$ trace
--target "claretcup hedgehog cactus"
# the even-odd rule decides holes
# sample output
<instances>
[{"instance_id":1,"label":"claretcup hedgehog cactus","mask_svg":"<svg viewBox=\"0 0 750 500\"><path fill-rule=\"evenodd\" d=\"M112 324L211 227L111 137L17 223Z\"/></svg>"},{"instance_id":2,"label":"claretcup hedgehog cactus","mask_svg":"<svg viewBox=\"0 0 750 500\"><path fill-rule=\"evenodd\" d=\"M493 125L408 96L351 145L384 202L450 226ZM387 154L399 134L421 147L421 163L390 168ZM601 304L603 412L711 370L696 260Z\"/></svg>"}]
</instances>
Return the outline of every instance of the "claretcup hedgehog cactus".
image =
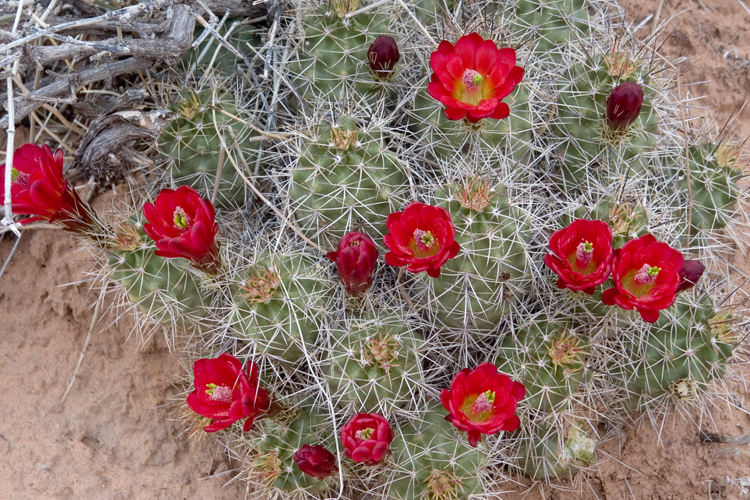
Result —
<instances>
[{"instance_id":1,"label":"claretcup hedgehog cactus","mask_svg":"<svg viewBox=\"0 0 750 500\"><path fill-rule=\"evenodd\" d=\"M321 497L440 500L490 497L512 473L542 480L596 465L597 423L627 412L698 403L715 389L711 381L731 371L733 351L746 334L736 280L729 274L727 238L738 239L735 222L746 196L736 185L743 154L736 144L683 128L671 71L646 58L639 42L610 33L608 7L599 1L570 0L498 2L407 1L394 3L333 1L282 6L259 50L264 67L247 67L233 55L232 75L219 78L235 95L205 90L206 79L181 89L185 110L161 135L161 153L175 157L165 184L153 187L179 191L186 182L208 199L216 194L218 230L194 230L204 215L169 207L170 233L153 231L156 243L145 237L135 217L110 255L112 277L126 287L128 296L155 319L183 327L192 359L227 358L241 382L254 376L236 367L259 366L258 396L267 391L262 411L253 412L247 391L195 368L196 409L217 421L229 452L245 464L239 477L266 488L274 498ZM159 240L169 236L191 252L166 256ZM211 246L180 243L196 234L216 236ZM252 198L244 196L247 183L255 187ZM247 433L240 421L255 418ZM249 138L245 123L261 136Z\"/></svg>"}]
</instances>

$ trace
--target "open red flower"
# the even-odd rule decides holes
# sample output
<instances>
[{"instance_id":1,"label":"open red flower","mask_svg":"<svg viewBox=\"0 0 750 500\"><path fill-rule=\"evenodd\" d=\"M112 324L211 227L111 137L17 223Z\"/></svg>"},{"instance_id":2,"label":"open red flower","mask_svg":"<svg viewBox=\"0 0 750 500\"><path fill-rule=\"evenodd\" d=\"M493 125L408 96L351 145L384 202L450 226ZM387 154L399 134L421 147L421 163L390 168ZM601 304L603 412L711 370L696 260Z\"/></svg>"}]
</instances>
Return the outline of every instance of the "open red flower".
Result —
<instances>
[{"instance_id":1,"label":"open red flower","mask_svg":"<svg viewBox=\"0 0 750 500\"><path fill-rule=\"evenodd\" d=\"M683 255L665 243L656 241L653 235L645 235L627 243L616 253L612 271L615 287L604 291L602 295L602 302L608 305L617 305L628 310L637 309L644 321L655 323L659 317L658 311L670 307L675 301L677 292L683 278L681 272L684 262Z\"/></svg>"},{"instance_id":2,"label":"open red flower","mask_svg":"<svg viewBox=\"0 0 750 500\"><path fill-rule=\"evenodd\" d=\"M430 63L434 73L428 86L428 93L446 106L445 115L451 120L459 120L465 117L472 123L484 118L502 119L509 115L509 106L501 100L509 95L524 77L524 70L516 65L516 54L513 48L498 49L493 40L485 40L475 32L460 38L454 47L449 41L442 41L435 52L431 54Z\"/></svg>"},{"instance_id":3,"label":"open red flower","mask_svg":"<svg viewBox=\"0 0 750 500\"><path fill-rule=\"evenodd\" d=\"M358 413L341 429L340 434L346 456L358 463L363 463L367 465L374 465L382 461L385 456L390 452L390 444L393 440L393 432L387 420L382 415L375 413Z\"/></svg>"},{"instance_id":4,"label":"open red flower","mask_svg":"<svg viewBox=\"0 0 750 500\"><path fill-rule=\"evenodd\" d=\"M324 447L320 445L311 446L310 444L305 444L302 448L296 451L293 456L294 461L302 472L312 477L319 479L325 479L338 471L336 456Z\"/></svg>"},{"instance_id":5,"label":"open red flower","mask_svg":"<svg viewBox=\"0 0 750 500\"><path fill-rule=\"evenodd\" d=\"M205 417L213 419L212 424L203 428L207 432L215 432L229 427L238 420L247 418L242 429L246 432L251 428L255 418L269 409L270 403L267 391L259 386L257 365L249 361L247 368L243 371L242 363L234 356L224 353L217 358L209 359L200 359L193 364L195 390L187 397L187 404L195 412Z\"/></svg>"},{"instance_id":6,"label":"open red flower","mask_svg":"<svg viewBox=\"0 0 750 500\"><path fill-rule=\"evenodd\" d=\"M378 251L372 239L366 234L359 232L349 232L342 237L338 244L337 251L327 253L327 258L336 262L338 276L349 294L356 296L362 294L370 287L378 256Z\"/></svg>"},{"instance_id":7,"label":"open red flower","mask_svg":"<svg viewBox=\"0 0 750 500\"><path fill-rule=\"evenodd\" d=\"M92 212L80 198L63 174L63 153L60 148L53 154L48 145L40 147L34 144L25 144L14 152L12 168L12 179L11 190L12 210L16 213L36 216L21 221L21 224L42 220L60 224L70 231L79 232L92 226ZM0 175L0 193L5 193L5 164Z\"/></svg>"},{"instance_id":8,"label":"open red flower","mask_svg":"<svg viewBox=\"0 0 750 500\"><path fill-rule=\"evenodd\" d=\"M408 265L407 270L414 272L426 271L429 276L436 278L440 276L440 268L447 260L455 257L461 248L455 240L455 228L451 220L450 214L444 208L431 206L418 202L413 202L407 206L403 212L394 212L389 215L387 221L387 228L390 234L386 234L384 239L386 247L391 251L384 256L387 264L397 267Z\"/></svg>"},{"instance_id":9,"label":"open red flower","mask_svg":"<svg viewBox=\"0 0 750 500\"><path fill-rule=\"evenodd\" d=\"M607 223L597 220L590 220L580 219L573 222L569 226L554 233L550 239L549 246L553 253L547 254L544 261L558 276L557 287L562 288L568 288L572 290L582 290L589 295L593 294L595 287L605 282L611 273L611 264L614 257L614 251L612 247L612 229Z\"/></svg>"},{"instance_id":10,"label":"open red flower","mask_svg":"<svg viewBox=\"0 0 750 500\"><path fill-rule=\"evenodd\" d=\"M468 431L469 444L475 447L481 440L483 434L494 434L500 431L515 431L520 425L520 420L515 414L518 401L525 397L525 388L522 384L512 381L509 376L498 372L494 363L482 363L473 370L467 368L458 373L454 378L449 389L443 389L441 396L442 404L449 413L445 420L452 423L460 430Z\"/></svg>"},{"instance_id":11,"label":"open red flower","mask_svg":"<svg viewBox=\"0 0 750 500\"><path fill-rule=\"evenodd\" d=\"M144 205L143 212L149 223L144 225L144 232L156 242L157 249L155 253L160 256L170 258L182 257L192 261L198 268L213 272L219 268L218 245L215 239L218 229L215 219L215 211L211 202L202 198L195 189L189 186L180 186L177 190L163 189L157 197L154 204L148 203Z\"/></svg>"}]
</instances>

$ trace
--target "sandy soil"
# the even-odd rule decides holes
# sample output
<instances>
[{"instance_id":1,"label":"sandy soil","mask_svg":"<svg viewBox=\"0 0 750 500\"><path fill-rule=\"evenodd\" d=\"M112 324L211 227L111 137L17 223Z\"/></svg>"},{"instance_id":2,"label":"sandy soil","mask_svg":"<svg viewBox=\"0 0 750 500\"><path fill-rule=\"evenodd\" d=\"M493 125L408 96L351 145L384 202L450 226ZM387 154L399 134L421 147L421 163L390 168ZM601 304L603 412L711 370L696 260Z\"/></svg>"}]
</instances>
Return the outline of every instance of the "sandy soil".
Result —
<instances>
[{"instance_id":1,"label":"sandy soil","mask_svg":"<svg viewBox=\"0 0 750 500\"><path fill-rule=\"evenodd\" d=\"M175 418L173 381L181 368L158 337L144 345L130 335L133 320L126 315L114 323L111 312L96 326L80 371L65 402L61 403L86 337L98 291L91 288L84 274L94 266L91 258L63 231L44 230L25 234L0 282L0 306L2 310L0 382L5 394L0 415L0 498L9 500L64 499L244 499L247 491L237 482L225 486L233 467L210 439L189 441ZM612 438L599 449L600 470L549 486L538 486L522 495L524 488L511 483L505 486L518 492L501 495L506 499L630 499L669 500L741 498L737 479L750 477L750 446L700 442L696 429L732 436L750 433L750 417L739 412L728 412L726 403L697 425L680 416L667 418L657 433L646 419L622 428L604 429ZM689 58L681 67L691 67L684 77L685 91L694 96L708 96L700 101L720 123L739 113L750 91L750 17L737 0L704 0L705 8L699 2L666 0L660 18L670 21L662 53L670 58ZM629 20L637 24L656 9L654 0L637 0L628 3ZM743 109L737 121L737 136L750 137L750 109ZM0 239L0 262L5 262L13 246L13 237ZM638 32L643 37L650 35L650 22ZM700 419L698 412L686 412L687 418ZM747 262L736 262L746 270L750 268ZM750 399L741 392L746 408Z\"/></svg>"}]
</instances>

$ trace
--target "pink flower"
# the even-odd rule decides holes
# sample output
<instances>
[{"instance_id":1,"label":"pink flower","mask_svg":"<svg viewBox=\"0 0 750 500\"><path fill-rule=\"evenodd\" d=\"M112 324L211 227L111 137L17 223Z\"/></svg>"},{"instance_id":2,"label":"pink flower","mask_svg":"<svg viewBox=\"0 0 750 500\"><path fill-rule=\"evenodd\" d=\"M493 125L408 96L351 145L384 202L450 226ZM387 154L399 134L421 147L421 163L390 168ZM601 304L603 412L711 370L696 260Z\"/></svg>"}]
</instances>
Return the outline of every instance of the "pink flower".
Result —
<instances>
[{"instance_id":1,"label":"pink flower","mask_svg":"<svg viewBox=\"0 0 750 500\"><path fill-rule=\"evenodd\" d=\"M595 287L605 282L611 273L611 265L614 258L614 251L612 247L612 231L609 225L603 221L579 219L575 221L567 227L556 232L550 238L549 246L553 253L547 254L544 259L547 266L559 276L557 283L558 288L568 288L572 290L582 290L589 295L593 294Z\"/></svg>"},{"instance_id":2,"label":"pink flower","mask_svg":"<svg viewBox=\"0 0 750 500\"><path fill-rule=\"evenodd\" d=\"M381 462L390 451L389 445L393 440L393 432L387 420L382 415L375 413L358 413L341 429L340 434L346 456L358 463L363 463L367 465L375 465Z\"/></svg>"},{"instance_id":3,"label":"pink flower","mask_svg":"<svg viewBox=\"0 0 750 500\"><path fill-rule=\"evenodd\" d=\"M93 229L94 221L91 210L81 199L63 174L63 152L59 148L54 154L47 145L39 146L32 144L26 144L15 151L13 158L11 191L12 209L15 213L35 216L24 220L20 224L41 220L62 225L67 230L81 233L85 228ZM0 192L4 197L5 187L5 164L0 173Z\"/></svg>"},{"instance_id":4,"label":"pink flower","mask_svg":"<svg viewBox=\"0 0 750 500\"><path fill-rule=\"evenodd\" d=\"M203 428L207 432L215 432L226 428L242 418L247 418L242 429L246 432L251 428L255 418L269 409L270 403L267 391L259 387L257 366L253 362L249 362L247 368L243 372L242 363L232 355L224 353L217 358L209 359L199 359L193 366L195 390L187 397L187 404L195 412L205 417L213 419L212 424Z\"/></svg>"},{"instance_id":5,"label":"pink flower","mask_svg":"<svg viewBox=\"0 0 750 500\"><path fill-rule=\"evenodd\" d=\"M154 204L148 203L144 205L143 212L149 223L144 225L144 232L156 242L157 249L155 253L160 256L170 258L185 258L193 262L196 267L213 273L219 268L218 245L215 239L218 229L215 219L214 207L209 201L202 198L195 189L189 186L180 186L177 190L163 189L157 197Z\"/></svg>"},{"instance_id":6,"label":"pink flower","mask_svg":"<svg viewBox=\"0 0 750 500\"><path fill-rule=\"evenodd\" d=\"M454 378L449 389L444 389L441 395L442 405L450 414L445 419L461 430L468 431L469 444L476 447L482 438L482 434L494 434L501 431L515 431L520 425L520 420L515 414L518 401L525 397L525 388L522 384L512 381L509 376L498 372L494 363L482 363L473 370L467 368L458 373Z\"/></svg>"},{"instance_id":7,"label":"pink flower","mask_svg":"<svg viewBox=\"0 0 750 500\"><path fill-rule=\"evenodd\" d=\"M378 256L378 251L372 239L366 234L359 232L349 232L342 237L338 244L337 251L327 253L327 258L336 262L338 275L348 293L354 296L362 294L370 287Z\"/></svg>"},{"instance_id":8,"label":"pink flower","mask_svg":"<svg viewBox=\"0 0 750 500\"><path fill-rule=\"evenodd\" d=\"M451 220L451 216L444 208L432 206L417 202L413 202L407 206L403 212L395 212L390 214L386 222L389 233L384 237L385 245L390 251L385 257L386 263L394 267L407 266L407 271L416 272L427 271L428 275L435 278L440 276L440 268L447 260L455 257L461 248L455 240L455 228Z\"/></svg>"},{"instance_id":9,"label":"pink flower","mask_svg":"<svg viewBox=\"0 0 750 500\"><path fill-rule=\"evenodd\" d=\"M449 120L459 120L465 117L472 123L484 118L504 119L509 115L509 106L501 100L510 94L523 78L524 70L516 65L516 54L514 48L498 48L492 40L485 40L475 32L460 38L454 47L449 41L441 41L437 51L431 54L430 63L434 73L428 86L428 93L446 106L445 114Z\"/></svg>"}]
</instances>

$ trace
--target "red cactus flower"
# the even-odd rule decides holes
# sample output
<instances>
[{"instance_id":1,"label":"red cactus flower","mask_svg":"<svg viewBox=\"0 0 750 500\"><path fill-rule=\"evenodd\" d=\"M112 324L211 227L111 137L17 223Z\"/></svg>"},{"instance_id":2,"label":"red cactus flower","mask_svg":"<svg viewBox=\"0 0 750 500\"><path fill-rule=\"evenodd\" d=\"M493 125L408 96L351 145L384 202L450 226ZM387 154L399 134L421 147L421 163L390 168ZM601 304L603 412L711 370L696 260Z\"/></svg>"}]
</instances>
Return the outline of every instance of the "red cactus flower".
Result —
<instances>
[{"instance_id":1,"label":"red cactus flower","mask_svg":"<svg viewBox=\"0 0 750 500\"><path fill-rule=\"evenodd\" d=\"M441 395L442 405L450 413L445 420L454 424L458 429L468 431L469 444L475 448L482 439L482 434L494 434L500 431L515 431L520 425L520 419L515 415L517 404L525 395L525 387L520 383L512 381L509 376L498 372L494 363L482 363L473 370L467 368L458 373L454 378L449 389L444 389Z\"/></svg>"},{"instance_id":2,"label":"red cactus flower","mask_svg":"<svg viewBox=\"0 0 750 500\"><path fill-rule=\"evenodd\" d=\"M156 242L157 249L155 253L160 256L170 258L182 257L192 261L196 267L211 272L217 271L219 266L218 253L218 244L215 239L218 229L215 219L214 208L210 201L203 199L196 190L189 186L180 186L177 190L163 189L157 197L154 204L148 203L144 205L143 212L149 223L144 225L144 232Z\"/></svg>"},{"instance_id":3,"label":"red cactus flower","mask_svg":"<svg viewBox=\"0 0 750 500\"><path fill-rule=\"evenodd\" d=\"M393 440L393 432L387 420L382 415L375 413L358 413L341 429L340 434L346 456L358 463L363 463L367 465L374 465L381 462L390 451L389 445Z\"/></svg>"},{"instance_id":4,"label":"red cactus flower","mask_svg":"<svg viewBox=\"0 0 750 500\"><path fill-rule=\"evenodd\" d=\"M455 228L447 210L417 202L413 202L407 206L403 212L394 212L389 215L387 221L387 228L390 234L385 234L385 246L391 251L386 254L385 259L389 265L397 267L408 265L407 270L414 272L427 271L428 275L434 278L439 277L441 267L447 260L455 257L461 248L455 240Z\"/></svg>"},{"instance_id":5,"label":"red cactus flower","mask_svg":"<svg viewBox=\"0 0 750 500\"><path fill-rule=\"evenodd\" d=\"M597 220L590 220L580 219L573 222L569 226L554 233L550 239L549 246L553 253L547 254L544 261L558 276L557 287L562 288L568 288L572 290L582 290L589 295L593 294L595 287L606 281L611 273L611 264L614 257L614 251L612 247L612 229L607 223Z\"/></svg>"},{"instance_id":6,"label":"red cactus flower","mask_svg":"<svg viewBox=\"0 0 750 500\"><path fill-rule=\"evenodd\" d=\"M705 266L697 260L685 260L682 269L680 270L681 278L677 291L677 293L693 288L705 271Z\"/></svg>"},{"instance_id":7,"label":"red cactus flower","mask_svg":"<svg viewBox=\"0 0 750 500\"><path fill-rule=\"evenodd\" d=\"M625 130L636 120L640 113L644 97L643 91L637 83L633 82L624 82L614 88L606 100L606 112L605 116L607 125L611 130L620 131Z\"/></svg>"},{"instance_id":8,"label":"red cactus flower","mask_svg":"<svg viewBox=\"0 0 750 500\"><path fill-rule=\"evenodd\" d=\"M378 256L378 251L372 239L366 234L359 232L349 232L342 237L338 244L337 251L327 253L327 258L336 262L338 276L349 294L356 296L365 292L372 283L372 277Z\"/></svg>"},{"instance_id":9,"label":"red cactus flower","mask_svg":"<svg viewBox=\"0 0 750 500\"><path fill-rule=\"evenodd\" d=\"M604 291L602 295L602 302L608 305L617 305L628 310L637 309L644 321L655 323L659 317L658 311L670 307L675 301L677 292L682 280L681 270L685 261L682 254L665 243L656 241L653 235L645 235L626 244L616 253L612 271L615 287Z\"/></svg>"},{"instance_id":10,"label":"red cactus flower","mask_svg":"<svg viewBox=\"0 0 750 500\"><path fill-rule=\"evenodd\" d=\"M209 359L200 359L193 364L195 390L187 397L187 404L195 412L205 417L213 419L212 423L203 429L207 432L215 432L226 428L242 418L247 418L242 429L246 432L250 429L256 417L268 410L270 406L268 392L259 386L257 366L251 361L244 372L242 363L232 355L224 353L217 358Z\"/></svg>"},{"instance_id":11,"label":"red cactus flower","mask_svg":"<svg viewBox=\"0 0 750 500\"><path fill-rule=\"evenodd\" d=\"M33 144L25 144L14 152L11 176L12 176L11 192L12 210L16 213L36 216L21 221L21 224L42 220L60 224L69 231L80 232L93 226L93 218L91 210L81 199L63 174L63 153L60 148L53 154L48 145L40 147ZM5 164L0 173L0 193L5 193Z\"/></svg>"},{"instance_id":12,"label":"red cactus flower","mask_svg":"<svg viewBox=\"0 0 750 500\"><path fill-rule=\"evenodd\" d=\"M445 114L449 120L459 120L465 117L472 123L484 118L504 119L510 114L509 106L501 100L509 95L524 77L524 70L516 65L516 54L513 48L498 49L493 40L485 40L475 32L460 38L454 47L449 41L442 41L435 52L431 54L430 63L434 73L428 86L428 93L435 99L446 105Z\"/></svg>"},{"instance_id":13,"label":"red cactus flower","mask_svg":"<svg viewBox=\"0 0 750 500\"><path fill-rule=\"evenodd\" d=\"M389 36L384 35L378 37L368 49L368 59L371 69L379 78L383 79L387 78L393 73L393 69L400 58L398 47L395 40Z\"/></svg>"},{"instance_id":14,"label":"red cactus flower","mask_svg":"<svg viewBox=\"0 0 750 500\"><path fill-rule=\"evenodd\" d=\"M306 443L302 448L296 451L293 456L294 461L302 472L312 477L319 479L325 479L338 471L336 456L324 447L320 445L312 446Z\"/></svg>"}]
</instances>

